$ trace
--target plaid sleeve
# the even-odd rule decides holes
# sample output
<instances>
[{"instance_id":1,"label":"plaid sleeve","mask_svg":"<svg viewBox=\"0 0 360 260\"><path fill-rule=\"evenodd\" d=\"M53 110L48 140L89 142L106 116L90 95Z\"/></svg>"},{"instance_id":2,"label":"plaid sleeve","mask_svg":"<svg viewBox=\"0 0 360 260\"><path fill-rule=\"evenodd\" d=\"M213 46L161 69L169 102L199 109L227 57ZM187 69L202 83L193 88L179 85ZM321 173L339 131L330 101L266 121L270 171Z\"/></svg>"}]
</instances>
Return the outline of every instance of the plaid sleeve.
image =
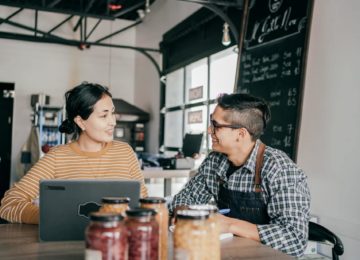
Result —
<instances>
[{"instance_id":1,"label":"plaid sleeve","mask_svg":"<svg viewBox=\"0 0 360 260\"><path fill-rule=\"evenodd\" d=\"M184 187L179 193L175 195L172 202L169 206L169 211L171 215L177 206L184 205L188 205L201 204L208 203L213 197L213 192L215 184L214 178L213 167L214 162L212 160L211 156L206 159L199 168L197 173Z\"/></svg>"},{"instance_id":2,"label":"plaid sleeve","mask_svg":"<svg viewBox=\"0 0 360 260\"><path fill-rule=\"evenodd\" d=\"M294 256L300 256L303 254L307 244L308 236L308 229L310 202L310 195L306 180L306 177L300 169L296 168L291 168L276 174L270 185L270 197L268 203L268 213L271 220L269 225L257 225L261 242L271 247L282 251L287 254Z\"/></svg>"}]
</instances>

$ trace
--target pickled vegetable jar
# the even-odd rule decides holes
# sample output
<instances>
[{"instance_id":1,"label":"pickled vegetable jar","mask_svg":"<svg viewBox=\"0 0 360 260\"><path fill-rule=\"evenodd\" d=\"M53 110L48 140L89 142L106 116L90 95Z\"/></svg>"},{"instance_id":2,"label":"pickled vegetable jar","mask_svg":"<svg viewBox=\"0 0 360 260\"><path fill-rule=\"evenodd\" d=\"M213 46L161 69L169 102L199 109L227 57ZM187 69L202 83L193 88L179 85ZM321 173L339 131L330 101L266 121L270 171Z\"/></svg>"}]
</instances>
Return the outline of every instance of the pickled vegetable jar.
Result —
<instances>
[{"instance_id":1,"label":"pickled vegetable jar","mask_svg":"<svg viewBox=\"0 0 360 260\"><path fill-rule=\"evenodd\" d=\"M151 209L143 209L139 208L137 209L127 210L126 212L127 218L125 222L128 232L129 255L129 259L134 260L158 260L159 254L159 225L155 218L156 211Z\"/></svg>"},{"instance_id":2,"label":"pickled vegetable jar","mask_svg":"<svg viewBox=\"0 0 360 260\"><path fill-rule=\"evenodd\" d=\"M90 214L90 222L85 231L85 240L86 246L85 255L85 259L100 259L105 260L109 259L118 260L126 260L128 255L128 247L127 232L126 228L124 224L124 218L120 214L110 213L104 213L96 212Z\"/></svg>"},{"instance_id":3,"label":"pickled vegetable jar","mask_svg":"<svg viewBox=\"0 0 360 260\"><path fill-rule=\"evenodd\" d=\"M148 208L155 209L157 213L155 217L159 225L159 259L164 260L168 259L167 258L168 242L168 233L169 215L165 199L160 197L148 197L140 199L141 207L144 208Z\"/></svg>"},{"instance_id":4,"label":"pickled vegetable jar","mask_svg":"<svg viewBox=\"0 0 360 260\"><path fill-rule=\"evenodd\" d=\"M189 209L194 210L203 210L209 212L209 217L207 221L210 229L208 239L208 244L209 242L212 249L212 251L208 251L209 254L211 254L208 259L211 259L209 258L216 260L220 260L221 256L220 249L220 228L217 221L216 215L218 211L218 209L216 206L208 204L203 204L199 205L191 205L190 204Z\"/></svg>"},{"instance_id":5,"label":"pickled vegetable jar","mask_svg":"<svg viewBox=\"0 0 360 260\"><path fill-rule=\"evenodd\" d=\"M187 259L188 260L209 260L213 259L209 253L214 250L209 242L210 228L208 224L209 213L208 211L192 210L178 210L177 213L177 220L174 233L174 259L179 260Z\"/></svg>"},{"instance_id":6,"label":"pickled vegetable jar","mask_svg":"<svg viewBox=\"0 0 360 260\"><path fill-rule=\"evenodd\" d=\"M99 212L107 212L123 214L125 213L125 211L129 209L129 206L130 198L126 197L106 197L102 198L102 205L100 209L99 208Z\"/></svg>"}]
</instances>

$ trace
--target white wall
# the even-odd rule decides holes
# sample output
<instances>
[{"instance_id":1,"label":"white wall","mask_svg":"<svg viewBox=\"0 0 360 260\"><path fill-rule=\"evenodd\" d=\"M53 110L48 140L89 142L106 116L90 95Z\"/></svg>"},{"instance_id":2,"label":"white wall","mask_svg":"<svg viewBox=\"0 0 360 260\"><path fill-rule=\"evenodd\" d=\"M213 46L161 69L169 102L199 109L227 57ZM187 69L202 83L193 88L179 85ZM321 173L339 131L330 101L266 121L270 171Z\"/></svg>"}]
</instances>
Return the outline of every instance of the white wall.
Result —
<instances>
[{"instance_id":1,"label":"white wall","mask_svg":"<svg viewBox=\"0 0 360 260\"><path fill-rule=\"evenodd\" d=\"M12 144L12 181L17 180L19 175L16 171L16 166L20 153L21 147L25 142L29 133L31 124L30 117L31 112L30 99L30 94L43 93L51 96L51 106L61 106L65 103L63 97L66 90L84 81L100 83L110 87L110 90L115 98L122 98L133 104L134 100L134 86L135 54L134 50L100 47L94 46L81 52L77 47L71 47L60 45L26 42L0 39L0 82L15 82L15 93ZM103 21L93 35L91 41L100 38L131 23L118 21L112 23ZM134 46L135 40L135 29L131 29L111 39L112 43ZM49 16L45 15L39 16L48 28L40 28L47 31L67 16L53 14ZM13 21L29 24L33 22L33 12L27 11L16 17ZM71 25L67 24L60 28L60 33L64 36L69 36L68 30L70 32L78 19L74 19ZM1 17L5 17L17 9L1 7L0 12ZM9 26L2 24L0 30L10 30ZM93 25L97 20L89 20Z\"/></svg>"},{"instance_id":2,"label":"white wall","mask_svg":"<svg viewBox=\"0 0 360 260\"><path fill-rule=\"evenodd\" d=\"M320 217L320 223L339 235L345 245L345 255L340 259L358 259L360 244L360 204L358 200L360 193L358 186L360 182L358 155L360 144L360 79L358 70L360 57L358 49L360 45L360 1L356 0L339 1L333 0L315 0L307 66L303 108L298 155L298 162L308 175L312 198L311 213Z\"/></svg>"},{"instance_id":3,"label":"white wall","mask_svg":"<svg viewBox=\"0 0 360 260\"><path fill-rule=\"evenodd\" d=\"M151 7L151 13L147 15L142 25L137 26L136 42L136 46L156 48L159 49L159 44L162 39L162 35L171 28L183 20L200 7L199 4L175 0L157 0ZM137 105L150 113L151 117L147 131L148 136L147 141L147 146L150 152L157 153L159 146L159 135L160 85L159 76L154 67L147 58L145 58L143 54L139 53L136 56L136 66L135 93L134 99L136 104ZM153 57L161 64L161 55L152 52Z\"/></svg>"}]
</instances>

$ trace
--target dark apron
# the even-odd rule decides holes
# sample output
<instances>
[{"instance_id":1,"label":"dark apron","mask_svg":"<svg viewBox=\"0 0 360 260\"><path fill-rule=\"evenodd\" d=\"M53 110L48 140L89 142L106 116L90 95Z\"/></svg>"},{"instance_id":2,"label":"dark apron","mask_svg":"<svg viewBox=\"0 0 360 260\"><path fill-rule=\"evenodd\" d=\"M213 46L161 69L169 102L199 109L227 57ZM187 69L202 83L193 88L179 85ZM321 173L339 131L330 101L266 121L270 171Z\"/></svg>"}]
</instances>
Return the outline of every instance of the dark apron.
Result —
<instances>
[{"instance_id":1,"label":"dark apron","mask_svg":"<svg viewBox=\"0 0 360 260\"><path fill-rule=\"evenodd\" d=\"M255 175L255 192L243 192L230 190L224 187L224 183L220 183L219 187L218 202L218 208L221 209L227 208L231 210L226 216L243 220L250 222L254 224L269 224L270 219L267 213L267 206L263 200L261 186L261 174L260 174L263 163L263 159L264 155L265 145L261 143L258 150L256 158Z\"/></svg>"}]
</instances>

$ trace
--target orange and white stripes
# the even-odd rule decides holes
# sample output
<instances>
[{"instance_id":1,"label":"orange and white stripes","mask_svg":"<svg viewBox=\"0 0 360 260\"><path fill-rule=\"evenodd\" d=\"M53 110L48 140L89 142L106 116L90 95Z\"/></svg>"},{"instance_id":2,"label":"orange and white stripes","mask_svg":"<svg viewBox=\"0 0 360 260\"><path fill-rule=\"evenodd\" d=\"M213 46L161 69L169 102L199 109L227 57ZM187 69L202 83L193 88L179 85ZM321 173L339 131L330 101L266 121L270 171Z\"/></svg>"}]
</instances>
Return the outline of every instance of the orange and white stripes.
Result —
<instances>
[{"instance_id":1,"label":"orange and white stripes","mask_svg":"<svg viewBox=\"0 0 360 260\"><path fill-rule=\"evenodd\" d=\"M86 152L82 152L79 148L76 142L69 144L57 146L52 149L32 167L30 171L17 183L9 190L5 194L5 196L1 202L0 213L0 217L11 222L37 224L39 215L38 208L32 203L39 196L39 181L45 179L133 179L141 181L141 197L147 196L147 192L142 174L136 157L132 149L128 144L117 141L113 141L105 146L101 151L93 153Z\"/></svg>"}]
</instances>

